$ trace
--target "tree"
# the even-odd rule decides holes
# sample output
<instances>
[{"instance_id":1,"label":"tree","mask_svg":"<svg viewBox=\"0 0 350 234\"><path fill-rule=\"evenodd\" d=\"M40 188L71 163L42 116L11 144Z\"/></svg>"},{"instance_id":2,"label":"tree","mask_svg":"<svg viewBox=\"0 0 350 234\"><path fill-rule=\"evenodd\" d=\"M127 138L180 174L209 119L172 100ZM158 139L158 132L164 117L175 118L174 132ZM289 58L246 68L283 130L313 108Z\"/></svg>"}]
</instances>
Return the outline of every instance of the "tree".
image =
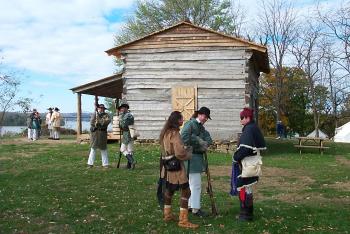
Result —
<instances>
[{"instance_id":1,"label":"tree","mask_svg":"<svg viewBox=\"0 0 350 234\"><path fill-rule=\"evenodd\" d=\"M236 6L232 0L152 0L146 1L138 0L136 4L136 9L133 17L128 18L127 22L115 40L117 45L119 45L139 38L184 20L188 20L197 25L209 28L216 31L222 32L226 34L238 36L241 31L241 27L244 17L239 6Z\"/></svg>"},{"instance_id":2,"label":"tree","mask_svg":"<svg viewBox=\"0 0 350 234\"><path fill-rule=\"evenodd\" d=\"M330 122L333 127L333 130L338 127L339 116L340 110L342 106L346 101L347 94L349 89L349 83L346 75L344 75L344 72L341 66L339 66L339 60L334 49L332 45L328 44L325 48L326 52L323 59L322 70L322 76L323 84L328 87L328 94L329 92L328 98L330 103L329 107L331 111ZM327 135L333 135L332 133Z\"/></svg>"},{"instance_id":3,"label":"tree","mask_svg":"<svg viewBox=\"0 0 350 234\"><path fill-rule=\"evenodd\" d=\"M283 87L283 77L282 72L284 64L284 60L290 47L295 39L298 32L297 29L297 15L293 10L291 4L285 1L279 0L274 0L270 2L262 1L262 12L258 19L256 32L260 37L260 42L263 44L267 44L269 51L270 63L274 69L274 76L276 80L275 84L276 86L276 91L274 99L276 116L276 122L281 119L281 104L283 95L282 91Z\"/></svg>"},{"instance_id":4,"label":"tree","mask_svg":"<svg viewBox=\"0 0 350 234\"><path fill-rule=\"evenodd\" d=\"M305 73L302 69L295 67L284 67L281 72L282 78L283 88L281 91L283 94L280 105L281 115L280 119L284 125L288 127L289 131L296 132L303 135L309 131L310 121L310 116L307 111L307 107L310 102L308 95L307 81ZM275 113L274 98L276 94L276 84L277 80L275 77L276 72L272 69L270 73L271 74L263 75L260 79L261 86L259 96L260 103L259 118L259 124L261 124L262 128L265 133L274 134L276 126L275 117Z\"/></svg>"},{"instance_id":5,"label":"tree","mask_svg":"<svg viewBox=\"0 0 350 234\"><path fill-rule=\"evenodd\" d=\"M341 65L343 69L347 71L348 75L350 75L350 2L348 2L344 5L342 5L337 9L333 9L327 12L323 13L318 8L318 16L330 31L330 35L339 41L341 45L338 55L338 59L339 57L341 62L338 64Z\"/></svg>"},{"instance_id":6,"label":"tree","mask_svg":"<svg viewBox=\"0 0 350 234\"><path fill-rule=\"evenodd\" d=\"M12 109L16 106L19 106L24 111L29 108L30 104L32 100L29 98L22 98L18 96L19 90L19 88L21 84L18 74L18 72L9 71L3 67L2 61L0 64L0 131L3 124L3 123L5 116L8 111Z\"/></svg>"},{"instance_id":7,"label":"tree","mask_svg":"<svg viewBox=\"0 0 350 234\"><path fill-rule=\"evenodd\" d=\"M321 43L326 40L322 33L322 26L317 22L312 22L309 18L306 24L300 32L296 41L293 45L292 52L295 57L297 61L297 67L303 69L305 72L308 82L309 93L311 98L311 108L313 113L314 123L314 128L316 132L316 137L320 136L319 135L319 129L320 111L317 104L317 96L315 88L317 86L317 82L321 82L321 70L322 60L325 55L324 45Z\"/></svg>"},{"instance_id":8,"label":"tree","mask_svg":"<svg viewBox=\"0 0 350 234\"><path fill-rule=\"evenodd\" d=\"M104 101L106 108L113 117L116 113L116 105L114 99L110 98L105 98Z\"/></svg>"}]
</instances>

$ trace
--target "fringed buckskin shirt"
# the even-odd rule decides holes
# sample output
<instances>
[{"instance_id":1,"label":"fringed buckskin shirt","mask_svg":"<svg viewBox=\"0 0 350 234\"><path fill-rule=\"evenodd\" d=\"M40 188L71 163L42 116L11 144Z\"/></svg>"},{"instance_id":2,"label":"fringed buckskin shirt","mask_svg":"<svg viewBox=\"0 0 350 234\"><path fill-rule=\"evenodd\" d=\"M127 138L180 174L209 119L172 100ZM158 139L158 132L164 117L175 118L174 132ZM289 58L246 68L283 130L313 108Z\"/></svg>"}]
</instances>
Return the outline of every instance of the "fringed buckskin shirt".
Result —
<instances>
[{"instance_id":1,"label":"fringed buckskin shirt","mask_svg":"<svg viewBox=\"0 0 350 234\"><path fill-rule=\"evenodd\" d=\"M175 130L168 130L165 134L163 140L162 154L168 156L173 155L177 156L175 157L180 160L181 168L179 171L167 171L167 176L166 181L167 181L172 184L177 185L188 183L188 180L183 160L189 160L191 157L191 152L188 152L185 148L179 132L180 131L173 129ZM161 177L164 178L165 172L165 170L163 166L161 173Z\"/></svg>"}]
</instances>

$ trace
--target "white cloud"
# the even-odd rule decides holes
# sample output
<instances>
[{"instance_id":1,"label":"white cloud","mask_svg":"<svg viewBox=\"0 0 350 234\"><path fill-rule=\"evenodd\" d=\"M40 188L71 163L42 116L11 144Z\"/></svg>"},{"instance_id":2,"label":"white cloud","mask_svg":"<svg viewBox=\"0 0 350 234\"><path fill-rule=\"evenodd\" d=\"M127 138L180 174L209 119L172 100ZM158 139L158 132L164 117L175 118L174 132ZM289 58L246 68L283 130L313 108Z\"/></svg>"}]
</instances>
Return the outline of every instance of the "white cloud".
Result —
<instances>
[{"instance_id":1,"label":"white cloud","mask_svg":"<svg viewBox=\"0 0 350 234\"><path fill-rule=\"evenodd\" d=\"M104 51L112 47L114 42L114 36L121 26L121 23L111 23L104 17L113 11L118 10L123 14L123 8L131 7L133 0L87 0L62 0L50 1L42 0L22 1L18 0L14 1L0 0L1 9L0 12L0 47L5 62L14 67L48 75L58 77L63 77L64 80L77 84L97 79L111 74L115 69L112 57L108 57Z\"/></svg>"}]
</instances>

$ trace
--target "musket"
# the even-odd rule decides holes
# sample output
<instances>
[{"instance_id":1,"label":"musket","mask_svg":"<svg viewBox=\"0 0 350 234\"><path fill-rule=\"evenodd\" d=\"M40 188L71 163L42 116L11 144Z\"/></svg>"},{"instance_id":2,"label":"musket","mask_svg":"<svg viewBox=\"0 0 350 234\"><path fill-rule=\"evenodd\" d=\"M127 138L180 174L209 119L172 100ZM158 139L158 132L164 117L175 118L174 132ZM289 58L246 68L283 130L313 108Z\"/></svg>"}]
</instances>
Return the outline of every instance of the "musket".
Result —
<instances>
[{"instance_id":1,"label":"musket","mask_svg":"<svg viewBox=\"0 0 350 234\"><path fill-rule=\"evenodd\" d=\"M99 107L98 100L98 96L95 95L95 103L94 101L95 109L95 128L98 120L98 118L97 120L98 114L98 105Z\"/></svg>"},{"instance_id":2,"label":"musket","mask_svg":"<svg viewBox=\"0 0 350 234\"><path fill-rule=\"evenodd\" d=\"M211 178L208 165L208 159L207 154L205 151L204 155L206 163L206 167L207 181L207 191L209 195L211 203L211 207L212 213L214 216L218 215L218 212L216 204L214 199L214 195L211 182Z\"/></svg>"},{"instance_id":3,"label":"musket","mask_svg":"<svg viewBox=\"0 0 350 234\"><path fill-rule=\"evenodd\" d=\"M120 126L119 111L118 109L119 105L119 99L117 99L116 106L118 119L119 123L118 122L119 128L119 156L117 166L118 169L120 167L120 163L122 155L121 156L122 152L120 151L121 145L121 141L122 135L121 131L122 131Z\"/></svg>"}]
</instances>

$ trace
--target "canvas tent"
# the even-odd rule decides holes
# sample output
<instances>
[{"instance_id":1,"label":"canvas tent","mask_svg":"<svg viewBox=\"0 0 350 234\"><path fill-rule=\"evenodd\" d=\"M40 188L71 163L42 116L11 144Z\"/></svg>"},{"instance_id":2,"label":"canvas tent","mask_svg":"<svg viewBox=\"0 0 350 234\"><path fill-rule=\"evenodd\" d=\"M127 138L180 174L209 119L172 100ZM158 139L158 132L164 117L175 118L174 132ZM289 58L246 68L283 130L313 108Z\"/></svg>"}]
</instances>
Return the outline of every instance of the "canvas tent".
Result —
<instances>
[{"instance_id":1,"label":"canvas tent","mask_svg":"<svg viewBox=\"0 0 350 234\"><path fill-rule=\"evenodd\" d=\"M335 129L334 143L335 142L337 142L350 143L350 122L347 123L340 127Z\"/></svg>"},{"instance_id":2,"label":"canvas tent","mask_svg":"<svg viewBox=\"0 0 350 234\"><path fill-rule=\"evenodd\" d=\"M319 138L324 138L322 139L328 138L327 134L326 134L319 129ZM308 135L306 136L309 137L316 137L316 130L315 130Z\"/></svg>"}]
</instances>

